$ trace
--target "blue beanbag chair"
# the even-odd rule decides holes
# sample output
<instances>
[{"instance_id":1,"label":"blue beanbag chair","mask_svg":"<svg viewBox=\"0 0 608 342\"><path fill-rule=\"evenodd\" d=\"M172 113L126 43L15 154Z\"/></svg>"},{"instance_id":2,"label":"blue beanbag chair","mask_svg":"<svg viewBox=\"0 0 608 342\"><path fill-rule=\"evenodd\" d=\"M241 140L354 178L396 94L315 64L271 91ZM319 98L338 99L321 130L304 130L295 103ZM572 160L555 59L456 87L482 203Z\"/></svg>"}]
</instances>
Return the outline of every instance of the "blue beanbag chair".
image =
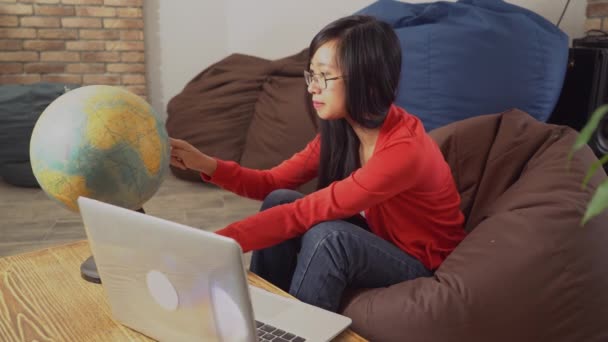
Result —
<instances>
[{"instance_id":1,"label":"blue beanbag chair","mask_svg":"<svg viewBox=\"0 0 608 342\"><path fill-rule=\"evenodd\" d=\"M540 16L526 9L498 0L463 0L456 2L441 2L413 4L390 0L380 0L356 13L374 16L390 24L395 30L400 40L403 60L401 78L396 103L423 120L426 131L473 116L500 112L516 107L541 121L546 121L556 105L565 76L568 54L568 37L559 28Z\"/></svg>"},{"instance_id":2,"label":"blue beanbag chair","mask_svg":"<svg viewBox=\"0 0 608 342\"><path fill-rule=\"evenodd\" d=\"M80 86L70 84L41 82L32 84L10 84L0 85L0 178L12 185L27 187L39 187L32 170L29 155L29 145L32 132L39 117L49 104L65 93L66 88L73 89Z\"/></svg>"}]
</instances>

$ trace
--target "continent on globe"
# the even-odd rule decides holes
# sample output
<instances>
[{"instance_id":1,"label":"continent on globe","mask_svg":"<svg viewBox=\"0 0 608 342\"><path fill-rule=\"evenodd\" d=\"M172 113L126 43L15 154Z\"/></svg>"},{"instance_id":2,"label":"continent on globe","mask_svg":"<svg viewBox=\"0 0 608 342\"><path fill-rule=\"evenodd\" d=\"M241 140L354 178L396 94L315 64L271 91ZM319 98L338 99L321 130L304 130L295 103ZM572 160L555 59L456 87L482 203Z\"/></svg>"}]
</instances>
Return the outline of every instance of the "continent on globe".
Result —
<instances>
[{"instance_id":1,"label":"continent on globe","mask_svg":"<svg viewBox=\"0 0 608 342\"><path fill-rule=\"evenodd\" d=\"M30 142L30 156L33 172L38 182L47 195L70 210L78 211L77 197L84 196L130 209L138 209L156 193L168 171L170 155L170 147L164 122L144 99L122 88L102 85L94 85L74 89L60 96L47 107L36 122Z\"/></svg>"}]
</instances>

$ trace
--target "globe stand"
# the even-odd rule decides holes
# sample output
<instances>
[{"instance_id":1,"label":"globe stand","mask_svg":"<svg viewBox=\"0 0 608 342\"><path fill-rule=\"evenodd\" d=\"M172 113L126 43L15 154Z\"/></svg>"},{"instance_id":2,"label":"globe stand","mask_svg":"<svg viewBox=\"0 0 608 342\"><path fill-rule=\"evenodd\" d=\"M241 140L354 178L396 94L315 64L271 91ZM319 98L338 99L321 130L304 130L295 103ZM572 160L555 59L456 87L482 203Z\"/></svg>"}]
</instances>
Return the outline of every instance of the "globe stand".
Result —
<instances>
[{"instance_id":1,"label":"globe stand","mask_svg":"<svg viewBox=\"0 0 608 342\"><path fill-rule=\"evenodd\" d=\"M82 278L90 282L94 283L101 284L101 279L98 273L94 258L93 256L90 256L82 263L80 269ZM143 207L135 211L145 214Z\"/></svg>"}]
</instances>

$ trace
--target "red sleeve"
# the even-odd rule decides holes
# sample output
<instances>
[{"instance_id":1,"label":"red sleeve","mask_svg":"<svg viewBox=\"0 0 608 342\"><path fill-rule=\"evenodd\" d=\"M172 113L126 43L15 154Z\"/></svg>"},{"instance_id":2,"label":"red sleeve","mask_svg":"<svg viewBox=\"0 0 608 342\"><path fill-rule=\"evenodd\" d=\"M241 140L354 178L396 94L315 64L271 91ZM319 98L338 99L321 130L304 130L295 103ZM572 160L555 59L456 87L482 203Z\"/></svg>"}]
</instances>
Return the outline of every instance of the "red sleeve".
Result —
<instances>
[{"instance_id":1,"label":"red sleeve","mask_svg":"<svg viewBox=\"0 0 608 342\"><path fill-rule=\"evenodd\" d=\"M212 178L201 172L202 179L215 184L227 190L242 196L258 200L262 200L271 192L278 189L294 189L317 176L319 161L320 139L318 134L303 150L295 154L289 159L269 170L259 170L242 167L235 162L216 159L217 163L217 167Z\"/></svg>"},{"instance_id":2,"label":"red sleeve","mask_svg":"<svg viewBox=\"0 0 608 342\"><path fill-rule=\"evenodd\" d=\"M234 239L241 245L244 252L265 248L294 237L302 235L306 230L320 222L349 217L359 212L384 201L408 189L418 182L422 175L418 163L422 154L416 146L416 141L411 138L404 138L396 141L376 152L363 167L358 169L345 179L340 181L334 182L327 187L306 196L292 203L276 206L234 223L216 232Z\"/></svg>"}]
</instances>

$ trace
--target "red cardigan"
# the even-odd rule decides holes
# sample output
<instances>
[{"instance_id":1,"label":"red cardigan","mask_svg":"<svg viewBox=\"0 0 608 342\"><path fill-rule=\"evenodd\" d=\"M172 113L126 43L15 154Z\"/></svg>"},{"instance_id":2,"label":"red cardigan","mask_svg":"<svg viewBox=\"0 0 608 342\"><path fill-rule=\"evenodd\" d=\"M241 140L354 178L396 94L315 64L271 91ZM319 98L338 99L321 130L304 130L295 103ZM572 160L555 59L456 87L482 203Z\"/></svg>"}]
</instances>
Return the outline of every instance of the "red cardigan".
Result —
<instances>
[{"instance_id":1,"label":"red cardigan","mask_svg":"<svg viewBox=\"0 0 608 342\"><path fill-rule=\"evenodd\" d=\"M421 120L396 106L392 106L380 130L373 154L364 166L356 170L348 177L291 203L274 207L229 225L216 233L235 239L241 246L244 252L265 248L303 234L311 227L320 222L350 217L363 211L372 232L420 260L428 269L436 269L465 237L463 225L464 217L459 208L460 198L449 167L437 145L425 132ZM319 164L320 136L318 135L304 149L274 168L267 170L257 170L241 167L236 162L217 160L217 168L212 177L201 173L202 178L236 194L261 201L272 191L278 189L294 189L316 177Z\"/></svg>"}]
</instances>

